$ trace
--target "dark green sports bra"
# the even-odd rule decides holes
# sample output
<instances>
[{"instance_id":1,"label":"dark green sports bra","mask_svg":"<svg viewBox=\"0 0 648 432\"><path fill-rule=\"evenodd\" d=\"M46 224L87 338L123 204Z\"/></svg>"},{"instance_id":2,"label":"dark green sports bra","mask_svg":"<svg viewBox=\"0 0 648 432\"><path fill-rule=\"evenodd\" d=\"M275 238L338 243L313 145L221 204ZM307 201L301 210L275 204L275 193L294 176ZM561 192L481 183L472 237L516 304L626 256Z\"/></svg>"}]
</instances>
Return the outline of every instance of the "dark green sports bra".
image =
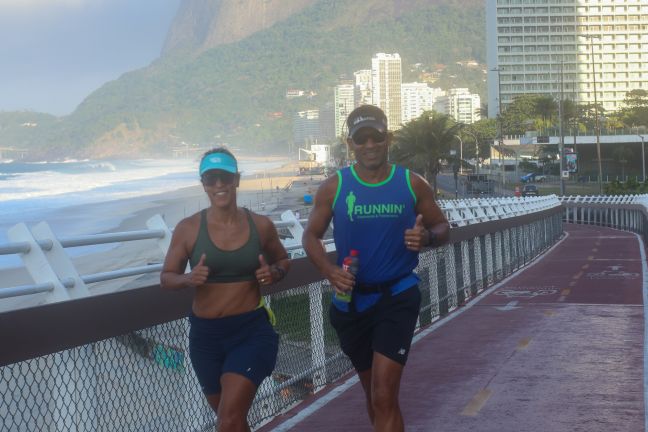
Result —
<instances>
[{"instance_id":1,"label":"dark green sports bra","mask_svg":"<svg viewBox=\"0 0 648 432\"><path fill-rule=\"evenodd\" d=\"M257 230L249 210L245 208L249 226L249 239L244 245L237 249L229 251L218 248L210 239L207 225L206 208L201 213L200 229L190 259L191 268L198 264L203 253L206 255L205 264L210 270L207 282L233 282L255 280L255 272L260 266L258 257L261 253L261 244Z\"/></svg>"}]
</instances>

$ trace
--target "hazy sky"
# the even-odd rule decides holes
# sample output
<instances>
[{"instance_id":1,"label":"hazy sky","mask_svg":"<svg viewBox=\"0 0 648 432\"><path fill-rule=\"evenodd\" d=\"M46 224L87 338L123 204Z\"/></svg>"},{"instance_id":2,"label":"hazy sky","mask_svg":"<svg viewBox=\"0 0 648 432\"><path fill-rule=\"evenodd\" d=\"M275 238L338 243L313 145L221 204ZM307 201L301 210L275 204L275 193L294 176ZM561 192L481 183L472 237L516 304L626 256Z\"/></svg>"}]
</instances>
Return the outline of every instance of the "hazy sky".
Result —
<instances>
[{"instance_id":1,"label":"hazy sky","mask_svg":"<svg viewBox=\"0 0 648 432\"><path fill-rule=\"evenodd\" d=\"M159 56L167 32L181 0L0 0L0 111L21 110L41 111L57 115L70 114L86 96L106 82L117 78L125 72L148 65Z\"/></svg>"}]
</instances>

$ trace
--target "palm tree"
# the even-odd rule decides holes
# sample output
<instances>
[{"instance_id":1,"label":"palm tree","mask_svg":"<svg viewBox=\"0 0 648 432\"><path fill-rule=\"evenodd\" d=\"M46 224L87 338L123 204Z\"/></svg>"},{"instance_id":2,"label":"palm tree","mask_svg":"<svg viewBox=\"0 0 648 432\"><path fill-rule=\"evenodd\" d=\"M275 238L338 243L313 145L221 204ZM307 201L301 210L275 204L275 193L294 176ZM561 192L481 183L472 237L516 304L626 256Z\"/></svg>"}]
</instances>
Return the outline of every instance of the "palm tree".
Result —
<instances>
[{"instance_id":1,"label":"palm tree","mask_svg":"<svg viewBox=\"0 0 648 432\"><path fill-rule=\"evenodd\" d=\"M535 114L542 116L543 126L544 130L546 130L548 121L550 121L557 110L558 105L554 99L550 96L539 96L535 101Z\"/></svg>"},{"instance_id":2,"label":"palm tree","mask_svg":"<svg viewBox=\"0 0 648 432\"><path fill-rule=\"evenodd\" d=\"M414 171L421 173L432 185L434 190L437 191L436 177L441 167L441 160L454 160L461 163L456 157L450 157L450 150L458 141L457 137L464 126L463 122L458 124L451 116L431 111L426 111L419 117L409 122L395 133L393 149L391 155L391 159Z\"/></svg>"}]
</instances>

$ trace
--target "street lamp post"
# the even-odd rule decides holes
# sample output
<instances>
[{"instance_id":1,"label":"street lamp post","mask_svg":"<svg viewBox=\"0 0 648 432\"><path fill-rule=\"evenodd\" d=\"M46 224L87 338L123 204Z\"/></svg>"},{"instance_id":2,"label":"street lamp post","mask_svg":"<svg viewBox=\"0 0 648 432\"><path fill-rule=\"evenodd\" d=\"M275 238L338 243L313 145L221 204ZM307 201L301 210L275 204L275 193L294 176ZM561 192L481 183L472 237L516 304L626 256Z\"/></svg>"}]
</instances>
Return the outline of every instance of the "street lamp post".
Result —
<instances>
[{"instance_id":1,"label":"street lamp post","mask_svg":"<svg viewBox=\"0 0 648 432\"><path fill-rule=\"evenodd\" d=\"M590 44L590 54L591 60L593 81L594 99L595 121L596 145L598 164L598 174L599 194L603 195L602 178L602 162L601 158L600 135L599 115L598 111L597 92L597 87L595 66L594 57L594 51L592 39L598 39L600 36L586 35L581 35L588 39Z\"/></svg>"},{"instance_id":2,"label":"street lamp post","mask_svg":"<svg viewBox=\"0 0 648 432\"><path fill-rule=\"evenodd\" d=\"M501 164L500 165L502 177L502 187L504 187L506 181L505 178L505 170L504 165L505 161L502 153L503 149L503 137L502 112L501 87L501 78L500 74L501 68L497 67L490 70L497 72L498 80L498 112L497 116L498 124L498 144L499 148L498 150L500 157Z\"/></svg>"},{"instance_id":3,"label":"street lamp post","mask_svg":"<svg viewBox=\"0 0 648 432\"><path fill-rule=\"evenodd\" d=\"M644 136L642 135L637 135L640 137L642 144L642 177L644 184L646 181L646 174L645 159Z\"/></svg>"},{"instance_id":4,"label":"street lamp post","mask_svg":"<svg viewBox=\"0 0 648 432\"><path fill-rule=\"evenodd\" d=\"M564 62L561 61L561 70L560 93L560 98L558 107L559 109L559 131L560 135L559 140L559 155L560 161L559 165L560 175L560 190L561 196L565 196L565 181L563 176L564 164L564 140L563 121L563 117L564 113L563 111L564 69Z\"/></svg>"},{"instance_id":5,"label":"street lamp post","mask_svg":"<svg viewBox=\"0 0 648 432\"><path fill-rule=\"evenodd\" d=\"M463 159L463 142L460 136L459 135L455 135L455 136L460 142L460 150L459 167L459 171L462 175L463 173L463 163L462 165Z\"/></svg>"},{"instance_id":6,"label":"street lamp post","mask_svg":"<svg viewBox=\"0 0 648 432\"><path fill-rule=\"evenodd\" d=\"M479 142L477 138L476 134L465 128L465 132L471 135L475 141L475 174L479 174Z\"/></svg>"}]
</instances>

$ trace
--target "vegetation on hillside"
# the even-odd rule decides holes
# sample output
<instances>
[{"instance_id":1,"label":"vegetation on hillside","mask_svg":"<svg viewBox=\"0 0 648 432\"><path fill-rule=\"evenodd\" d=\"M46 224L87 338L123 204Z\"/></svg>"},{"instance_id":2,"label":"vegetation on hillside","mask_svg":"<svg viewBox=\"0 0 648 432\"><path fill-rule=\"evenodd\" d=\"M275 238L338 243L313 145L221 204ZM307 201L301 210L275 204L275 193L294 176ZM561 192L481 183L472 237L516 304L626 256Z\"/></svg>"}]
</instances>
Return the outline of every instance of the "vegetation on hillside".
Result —
<instances>
[{"instance_id":1,"label":"vegetation on hillside","mask_svg":"<svg viewBox=\"0 0 648 432\"><path fill-rule=\"evenodd\" d=\"M354 22L354 9L362 6L358 2L323 0L315 5L273 27L258 33L242 41L205 51L197 57L188 52L161 59L145 69L128 73L94 92L72 114L46 126L35 128L32 141L24 141L15 135L13 143L54 155L68 154L87 155L132 152L160 152L181 141L202 144L226 143L249 149L265 148L281 152L292 137L292 114L299 110L320 107L332 100L332 89L341 75L350 75L354 70L370 68L371 56L377 52L400 52L404 65L416 63L434 64L474 58L484 62L484 26L467 24L484 22L484 8L462 8L461 5L431 4L422 9L411 10L395 18L383 16L373 22ZM315 96L286 100L285 91L292 88L311 90ZM0 129L0 145L5 145L10 138ZM458 85L469 87L473 85L458 78Z\"/></svg>"}]
</instances>

